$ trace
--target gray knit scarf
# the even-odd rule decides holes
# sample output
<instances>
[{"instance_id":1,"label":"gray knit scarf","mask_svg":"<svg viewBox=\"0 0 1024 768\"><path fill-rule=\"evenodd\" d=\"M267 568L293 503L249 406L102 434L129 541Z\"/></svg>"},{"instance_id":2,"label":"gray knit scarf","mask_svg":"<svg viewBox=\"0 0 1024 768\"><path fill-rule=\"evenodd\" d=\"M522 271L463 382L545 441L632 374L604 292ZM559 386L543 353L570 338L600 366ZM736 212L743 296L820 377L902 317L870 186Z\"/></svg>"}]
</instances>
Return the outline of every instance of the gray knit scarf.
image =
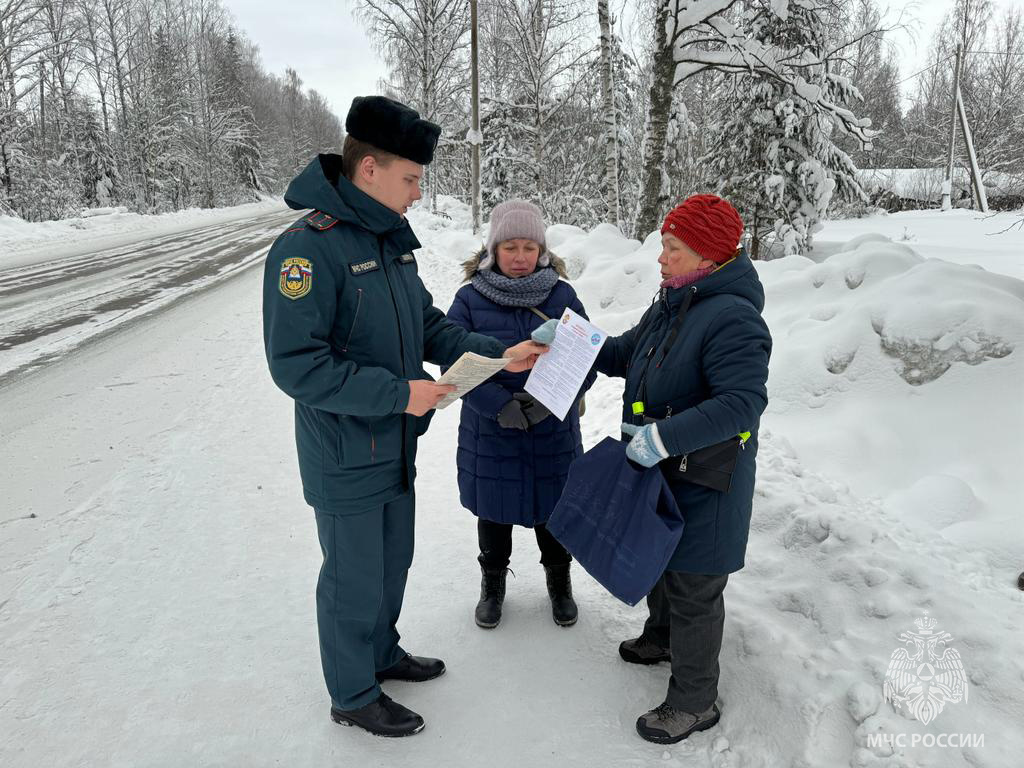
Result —
<instances>
[{"instance_id":1,"label":"gray knit scarf","mask_svg":"<svg viewBox=\"0 0 1024 768\"><path fill-rule=\"evenodd\" d=\"M559 276L553 267L544 267L529 275L519 278L510 278L492 269L484 269L477 272L472 279L472 284L477 291L501 306L520 307L535 307L545 301L553 288L558 282Z\"/></svg>"}]
</instances>

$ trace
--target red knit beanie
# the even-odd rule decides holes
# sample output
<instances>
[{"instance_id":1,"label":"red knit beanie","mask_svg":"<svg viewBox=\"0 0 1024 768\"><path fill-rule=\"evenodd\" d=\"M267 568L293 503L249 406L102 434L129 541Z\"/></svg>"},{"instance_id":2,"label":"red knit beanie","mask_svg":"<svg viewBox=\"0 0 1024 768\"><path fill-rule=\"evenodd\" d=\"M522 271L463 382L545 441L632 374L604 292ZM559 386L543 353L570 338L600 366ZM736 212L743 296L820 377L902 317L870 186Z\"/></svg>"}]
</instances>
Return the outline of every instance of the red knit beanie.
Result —
<instances>
[{"instance_id":1,"label":"red knit beanie","mask_svg":"<svg viewBox=\"0 0 1024 768\"><path fill-rule=\"evenodd\" d=\"M723 264L734 256L745 227L736 209L727 201L713 194L693 195L674 208L666 217L661 230L662 234L672 234L704 258Z\"/></svg>"}]
</instances>

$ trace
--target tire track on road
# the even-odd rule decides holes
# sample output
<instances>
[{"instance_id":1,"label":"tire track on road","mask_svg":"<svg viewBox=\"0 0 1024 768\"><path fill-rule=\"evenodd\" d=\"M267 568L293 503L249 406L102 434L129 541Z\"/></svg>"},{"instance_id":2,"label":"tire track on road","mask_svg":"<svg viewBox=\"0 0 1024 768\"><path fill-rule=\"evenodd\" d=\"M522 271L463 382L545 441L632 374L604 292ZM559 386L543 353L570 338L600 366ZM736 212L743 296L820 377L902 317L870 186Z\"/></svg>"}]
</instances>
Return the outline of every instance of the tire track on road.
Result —
<instances>
[{"instance_id":1,"label":"tire track on road","mask_svg":"<svg viewBox=\"0 0 1024 768\"><path fill-rule=\"evenodd\" d=\"M175 303L182 298L207 289L260 262L276 237L300 214L291 210L257 217L145 241L66 260L0 271L0 386L65 356L79 347Z\"/></svg>"}]
</instances>

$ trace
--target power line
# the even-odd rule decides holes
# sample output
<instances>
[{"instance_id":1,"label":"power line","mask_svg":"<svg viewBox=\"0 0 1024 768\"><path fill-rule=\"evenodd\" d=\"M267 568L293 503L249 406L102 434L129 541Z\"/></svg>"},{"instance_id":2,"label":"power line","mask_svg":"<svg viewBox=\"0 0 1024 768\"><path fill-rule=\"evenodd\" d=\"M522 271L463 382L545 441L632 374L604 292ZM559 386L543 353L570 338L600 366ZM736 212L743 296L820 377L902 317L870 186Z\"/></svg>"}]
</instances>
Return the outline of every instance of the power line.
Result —
<instances>
[{"instance_id":1,"label":"power line","mask_svg":"<svg viewBox=\"0 0 1024 768\"><path fill-rule=\"evenodd\" d=\"M956 54L951 54L936 62L932 65L921 70L897 82L896 85L899 85L937 67L952 58ZM989 51L975 50L965 52L971 54L1003 55L1010 56L1024 56L1024 52Z\"/></svg>"},{"instance_id":2,"label":"power line","mask_svg":"<svg viewBox=\"0 0 1024 768\"><path fill-rule=\"evenodd\" d=\"M913 74L897 82L896 85L901 84L922 74L944 63L954 56L951 54L946 57L938 61L932 65Z\"/></svg>"},{"instance_id":3,"label":"power line","mask_svg":"<svg viewBox=\"0 0 1024 768\"><path fill-rule=\"evenodd\" d=\"M1024 56L1024 52L996 51L984 51L979 50L975 51L967 51L967 53L976 54L1001 55L1011 56Z\"/></svg>"}]
</instances>

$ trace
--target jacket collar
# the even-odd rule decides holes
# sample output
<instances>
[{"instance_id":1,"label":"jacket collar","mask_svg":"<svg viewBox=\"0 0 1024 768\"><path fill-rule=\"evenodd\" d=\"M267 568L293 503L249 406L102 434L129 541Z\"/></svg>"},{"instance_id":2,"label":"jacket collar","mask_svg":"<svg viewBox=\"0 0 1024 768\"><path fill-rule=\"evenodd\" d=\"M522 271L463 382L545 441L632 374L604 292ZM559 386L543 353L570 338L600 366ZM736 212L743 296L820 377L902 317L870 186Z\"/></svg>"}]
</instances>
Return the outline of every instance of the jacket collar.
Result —
<instances>
[{"instance_id":1,"label":"jacket collar","mask_svg":"<svg viewBox=\"0 0 1024 768\"><path fill-rule=\"evenodd\" d=\"M662 288L659 295L664 309L675 312L689 291L695 291L694 301L716 294L733 294L749 300L760 312L764 305L764 293L755 269L745 250L741 250L736 256L709 275L694 283L680 288Z\"/></svg>"},{"instance_id":2,"label":"jacket collar","mask_svg":"<svg viewBox=\"0 0 1024 768\"><path fill-rule=\"evenodd\" d=\"M405 250L411 250L421 247L407 220L402 216L388 208L358 188L341 173L341 156L333 154L321 154L312 160L307 166L290 184L285 194L285 201L291 207L297 209L312 209L326 214L340 221L360 228L380 237L387 236L395 241L397 246Z\"/></svg>"}]
</instances>

